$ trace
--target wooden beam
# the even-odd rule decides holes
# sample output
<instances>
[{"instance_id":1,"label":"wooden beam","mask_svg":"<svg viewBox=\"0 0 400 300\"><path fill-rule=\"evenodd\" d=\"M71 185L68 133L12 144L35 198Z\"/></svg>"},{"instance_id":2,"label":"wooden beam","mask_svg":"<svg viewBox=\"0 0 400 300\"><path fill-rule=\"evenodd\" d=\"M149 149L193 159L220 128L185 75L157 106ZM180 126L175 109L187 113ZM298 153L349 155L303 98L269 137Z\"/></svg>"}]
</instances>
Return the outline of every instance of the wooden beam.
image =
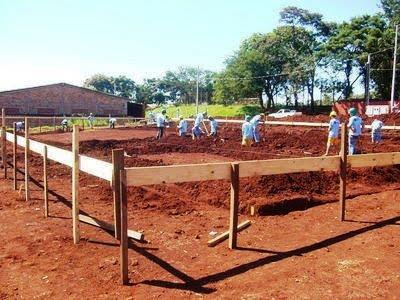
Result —
<instances>
[{"instance_id":1,"label":"wooden beam","mask_svg":"<svg viewBox=\"0 0 400 300\"><path fill-rule=\"evenodd\" d=\"M215 180L224 179L229 180L231 175L231 163L209 163L207 164L177 165L173 166L142 167L126 168L127 180L127 186L138 186L169 183L188 182L196 181Z\"/></svg>"},{"instance_id":2,"label":"wooden beam","mask_svg":"<svg viewBox=\"0 0 400 300\"><path fill-rule=\"evenodd\" d=\"M2 127L6 127L6 119L5 115L6 117L5 110L6 109L2 108L2 121L1 125Z\"/></svg>"},{"instance_id":3,"label":"wooden beam","mask_svg":"<svg viewBox=\"0 0 400 300\"><path fill-rule=\"evenodd\" d=\"M73 125L72 142L72 156L73 160L72 175L72 208L73 230L73 236L74 244L78 244L80 240L79 219L79 197L78 199L79 193L79 129L77 125Z\"/></svg>"},{"instance_id":4,"label":"wooden beam","mask_svg":"<svg viewBox=\"0 0 400 300\"><path fill-rule=\"evenodd\" d=\"M7 155L6 144L7 146L6 139L6 128L7 127L3 126L1 128L1 141L2 159L2 163L4 170L4 178L7 179Z\"/></svg>"},{"instance_id":5,"label":"wooden beam","mask_svg":"<svg viewBox=\"0 0 400 300\"><path fill-rule=\"evenodd\" d=\"M114 225L90 216L79 214L79 220L84 223L97 227L111 231L115 232L115 227ZM128 229L127 232L127 237L139 241L143 241L144 239L144 235L143 233Z\"/></svg>"},{"instance_id":6,"label":"wooden beam","mask_svg":"<svg viewBox=\"0 0 400 300\"><path fill-rule=\"evenodd\" d=\"M16 190L17 190L17 137L16 122L14 122L13 125L13 189Z\"/></svg>"},{"instance_id":7,"label":"wooden beam","mask_svg":"<svg viewBox=\"0 0 400 300\"><path fill-rule=\"evenodd\" d=\"M250 177L268 175L284 174L300 172L321 171L335 171L339 170L340 159L339 156L327 156L325 157L311 157L303 158L281 159L277 159L256 161L245 161L239 162L240 168L240 177Z\"/></svg>"},{"instance_id":8,"label":"wooden beam","mask_svg":"<svg viewBox=\"0 0 400 300\"><path fill-rule=\"evenodd\" d=\"M345 221L345 211L346 191L347 169L347 164L348 142L348 131L347 127L344 123L341 129L341 139L340 162L340 170L339 174L340 180L340 193L339 197L340 203L340 217L341 221Z\"/></svg>"},{"instance_id":9,"label":"wooden beam","mask_svg":"<svg viewBox=\"0 0 400 300\"><path fill-rule=\"evenodd\" d=\"M97 159L82 155L79 155L79 163L80 171L84 172L86 173L111 182L113 177L113 165L110 163Z\"/></svg>"},{"instance_id":10,"label":"wooden beam","mask_svg":"<svg viewBox=\"0 0 400 300\"><path fill-rule=\"evenodd\" d=\"M48 216L48 207L49 209L48 200L48 186L47 167L47 146L44 146L43 153L43 184L44 202L44 214L47 219Z\"/></svg>"},{"instance_id":11,"label":"wooden beam","mask_svg":"<svg viewBox=\"0 0 400 300\"><path fill-rule=\"evenodd\" d=\"M229 233L229 248L234 250L237 246L237 232L238 218L239 196L239 164L234 162L231 166L231 183L230 206L230 210Z\"/></svg>"},{"instance_id":12,"label":"wooden beam","mask_svg":"<svg viewBox=\"0 0 400 300\"><path fill-rule=\"evenodd\" d=\"M391 153L376 153L368 154L354 155L348 156L348 161L349 165L353 168L373 167L388 166L393 165L400 164L400 152L393 152Z\"/></svg>"},{"instance_id":13,"label":"wooden beam","mask_svg":"<svg viewBox=\"0 0 400 300\"><path fill-rule=\"evenodd\" d=\"M120 250L121 272L121 280L124 285L129 284L128 267L128 237L127 233L128 229L127 208L127 179L126 170L120 170L120 198L121 220L120 243Z\"/></svg>"},{"instance_id":14,"label":"wooden beam","mask_svg":"<svg viewBox=\"0 0 400 300\"><path fill-rule=\"evenodd\" d=\"M29 179L29 120L26 116L25 121L25 198L27 202L30 198Z\"/></svg>"},{"instance_id":15,"label":"wooden beam","mask_svg":"<svg viewBox=\"0 0 400 300\"><path fill-rule=\"evenodd\" d=\"M120 172L124 167L124 149L116 149L112 151L112 164L113 168L112 187L113 192L114 214L114 218L115 234L115 238L120 239L121 218L120 197L120 190L121 186L120 179Z\"/></svg>"},{"instance_id":16,"label":"wooden beam","mask_svg":"<svg viewBox=\"0 0 400 300\"><path fill-rule=\"evenodd\" d=\"M230 231L226 231L212 239L207 242L207 244L209 247L213 247L216 245L229 238L229 235ZM243 230L251 225L251 221L249 220L246 221L242 223L237 226L237 232L239 232Z\"/></svg>"}]
</instances>

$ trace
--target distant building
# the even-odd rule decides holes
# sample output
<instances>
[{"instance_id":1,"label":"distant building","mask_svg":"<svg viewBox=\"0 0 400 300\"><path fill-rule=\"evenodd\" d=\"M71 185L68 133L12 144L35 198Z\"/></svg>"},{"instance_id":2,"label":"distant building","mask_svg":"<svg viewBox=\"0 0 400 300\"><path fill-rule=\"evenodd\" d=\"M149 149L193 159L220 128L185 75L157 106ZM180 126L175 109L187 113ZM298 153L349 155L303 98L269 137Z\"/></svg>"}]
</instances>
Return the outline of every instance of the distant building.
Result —
<instances>
[{"instance_id":1,"label":"distant building","mask_svg":"<svg viewBox=\"0 0 400 300\"><path fill-rule=\"evenodd\" d=\"M344 100L338 101L333 104L333 108L340 116L344 116L348 115L347 110L353 107L356 108L361 115L366 115L370 116L386 114L390 112L390 100L370 100L369 105L366 105L364 99L352 99L350 100ZM397 108L399 101L395 101L395 106L397 110Z\"/></svg>"},{"instance_id":2,"label":"distant building","mask_svg":"<svg viewBox=\"0 0 400 300\"><path fill-rule=\"evenodd\" d=\"M88 115L90 112L97 116L124 116L128 115L128 103L129 99L107 94L89 89L72 85L65 83L54 84L34 87L7 91L0 92L0 107L5 109L7 115L41 115L45 116L66 115Z\"/></svg>"}]
</instances>

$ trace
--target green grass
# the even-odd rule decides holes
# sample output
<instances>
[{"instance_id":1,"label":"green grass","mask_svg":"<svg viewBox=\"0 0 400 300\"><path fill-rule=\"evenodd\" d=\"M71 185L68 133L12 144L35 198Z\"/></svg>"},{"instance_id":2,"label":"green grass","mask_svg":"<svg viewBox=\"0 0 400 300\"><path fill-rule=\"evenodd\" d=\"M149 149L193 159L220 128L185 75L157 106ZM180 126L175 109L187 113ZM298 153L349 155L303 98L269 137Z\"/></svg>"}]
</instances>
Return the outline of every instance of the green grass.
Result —
<instances>
[{"instance_id":1,"label":"green grass","mask_svg":"<svg viewBox=\"0 0 400 300\"><path fill-rule=\"evenodd\" d=\"M199 112L207 111L210 116L223 118L227 117L230 118L234 117L239 118L244 118L245 115L254 115L261 112L260 106L256 105L228 105L226 106L218 104L207 105L203 104L199 106ZM151 112L157 113L163 111L161 110L165 108L167 111L167 115L171 118L175 118L181 115L186 118L196 115L196 106L193 104L190 105L181 105L177 106L173 105L166 106L162 106L155 109L146 111L146 116Z\"/></svg>"}]
</instances>

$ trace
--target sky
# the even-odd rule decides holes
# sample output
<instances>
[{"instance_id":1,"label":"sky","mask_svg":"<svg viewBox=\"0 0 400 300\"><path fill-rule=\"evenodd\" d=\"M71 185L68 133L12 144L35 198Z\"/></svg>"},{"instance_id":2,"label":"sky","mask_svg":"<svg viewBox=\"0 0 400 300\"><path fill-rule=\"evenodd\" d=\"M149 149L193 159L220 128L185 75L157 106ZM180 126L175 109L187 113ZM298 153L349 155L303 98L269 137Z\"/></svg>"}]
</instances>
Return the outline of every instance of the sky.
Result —
<instances>
[{"instance_id":1,"label":"sky","mask_svg":"<svg viewBox=\"0 0 400 300\"><path fill-rule=\"evenodd\" d=\"M0 0L0 91L61 82L82 85L84 80L94 74L101 73L110 76L125 75L140 83L144 78L161 77L166 70L175 70L180 66L195 66L214 71L223 69L225 59L232 55L244 39L256 32L269 32L279 25L279 13L283 7L296 6L323 14L326 20L339 22L364 14L372 14L379 11L378 0L205 0L80 0Z\"/></svg>"}]
</instances>

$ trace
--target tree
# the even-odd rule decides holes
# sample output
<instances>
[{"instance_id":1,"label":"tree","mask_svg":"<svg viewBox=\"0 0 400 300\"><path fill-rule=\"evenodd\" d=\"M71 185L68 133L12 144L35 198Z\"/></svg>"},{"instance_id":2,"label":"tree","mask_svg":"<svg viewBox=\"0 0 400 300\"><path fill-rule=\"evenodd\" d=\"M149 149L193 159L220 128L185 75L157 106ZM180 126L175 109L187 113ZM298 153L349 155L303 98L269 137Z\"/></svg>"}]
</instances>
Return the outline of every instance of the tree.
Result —
<instances>
[{"instance_id":1,"label":"tree","mask_svg":"<svg viewBox=\"0 0 400 300\"><path fill-rule=\"evenodd\" d=\"M86 87L98 91L112 95L134 99L136 90L135 82L125 76L111 77L101 74L96 74L89 78L84 81L84 87Z\"/></svg>"},{"instance_id":2,"label":"tree","mask_svg":"<svg viewBox=\"0 0 400 300\"><path fill-rule=\"evenodd\" d=\"M91 77L85 80L84 83L84 87L85 87L98 91L109 94L114 94L114 90L112 81L111 77L108 77L102 74L96 74Z\"/></svg>"}]
</instances>

